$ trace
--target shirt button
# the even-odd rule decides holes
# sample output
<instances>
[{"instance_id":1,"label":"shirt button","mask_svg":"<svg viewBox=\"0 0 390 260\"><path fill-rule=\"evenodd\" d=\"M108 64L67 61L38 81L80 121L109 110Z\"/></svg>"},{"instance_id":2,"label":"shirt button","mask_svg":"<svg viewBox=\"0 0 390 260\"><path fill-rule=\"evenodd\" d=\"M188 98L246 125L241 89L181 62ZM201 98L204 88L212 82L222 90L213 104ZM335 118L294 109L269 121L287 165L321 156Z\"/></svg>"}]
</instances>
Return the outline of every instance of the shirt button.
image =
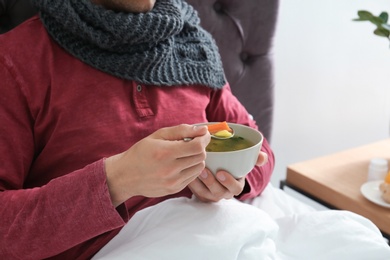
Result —
<instances>
[{"instance_id":1,"label":"shirt button","mask_svg":"<svg viewBox=\"0 0 390 260\"><path fill-rule=\"evenodd\" d=\"M142 91L142 86L141 85L137 85L137 91L140 92Z\"/></svg>"}]
</instances>

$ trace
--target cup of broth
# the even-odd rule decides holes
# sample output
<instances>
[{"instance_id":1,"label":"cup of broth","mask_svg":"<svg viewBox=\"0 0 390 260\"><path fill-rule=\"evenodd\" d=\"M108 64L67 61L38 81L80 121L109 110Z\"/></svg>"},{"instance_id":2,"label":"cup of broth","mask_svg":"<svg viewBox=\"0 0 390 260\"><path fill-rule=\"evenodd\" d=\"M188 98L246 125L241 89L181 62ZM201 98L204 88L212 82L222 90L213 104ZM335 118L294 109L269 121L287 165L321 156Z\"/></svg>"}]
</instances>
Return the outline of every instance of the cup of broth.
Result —
<instances>
[{"instance_id":1,"label":"cup of broth","mask_svg":"<svg viewBox=\"0 0 390 260\"><path fill-rule=\"evenodd\" d=\"M228 172L236 178L241 178L248 174L254 167L257 161L258 155L262 145L263 139L263 135L257 130L247 126L233 123L228 123L229 127L233 129L235 133L233 138L221 140L212 138L206 149L207 156L205 161L206 167L215 175L220 169ZM212 122L199 124L200 125L216 124Z\"/></svg>"}]
</instances>

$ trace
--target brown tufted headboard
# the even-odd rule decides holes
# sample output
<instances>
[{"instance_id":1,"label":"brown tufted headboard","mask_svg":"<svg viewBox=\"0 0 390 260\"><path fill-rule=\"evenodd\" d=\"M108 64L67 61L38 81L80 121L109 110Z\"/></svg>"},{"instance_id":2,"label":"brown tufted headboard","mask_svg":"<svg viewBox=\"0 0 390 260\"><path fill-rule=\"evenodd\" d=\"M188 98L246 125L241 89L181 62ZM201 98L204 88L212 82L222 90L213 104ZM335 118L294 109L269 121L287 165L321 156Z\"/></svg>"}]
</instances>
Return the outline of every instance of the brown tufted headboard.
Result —
<instances>
[{"instance_id":1,"label":"brown tufted headboard","mask_svg":"<svg viewBox=\"0 0 390 260\"><path fill-rule=\"evenodd\" d=\"M203 27L213 35L220 49L226 75L234 93L253 116L264 135L270 142L272 126L274 82L273 77L272 46L276 23L279 1L280 0L187 0L199 13ZM4 32L33 15L35 11L28 0L0 0L0 33Z\"/></svg>"},{"instance_id":2,"label":"brown tufted headboard","mask_svg":"<svg viewBox=\"0 0 390 260\"><path fill-rule=\"evenodd\" d=\"M199 12L202 26L211 33L214 37L220 50L226 75L234 93L252 115L257 122L260 129L270 142L271 135L273 114L273 98L274 88L272 50L273 38L275 31L279 4L279 0L186 0Z\"/></svg>"}]
</instances>

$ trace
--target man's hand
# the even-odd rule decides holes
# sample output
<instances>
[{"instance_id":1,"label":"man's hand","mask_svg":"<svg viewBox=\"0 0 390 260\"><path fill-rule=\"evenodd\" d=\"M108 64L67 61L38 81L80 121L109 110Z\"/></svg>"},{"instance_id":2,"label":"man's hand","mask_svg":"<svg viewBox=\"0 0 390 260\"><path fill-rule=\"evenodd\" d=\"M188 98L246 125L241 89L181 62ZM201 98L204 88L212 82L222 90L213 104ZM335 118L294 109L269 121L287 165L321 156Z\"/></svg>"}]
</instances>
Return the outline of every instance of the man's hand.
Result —
<instances>
[{"instance_id":1,"label":"man's hand","mask_svg":"<svg viewBox=\"0 0 390 260\"><path fill-rule=\"evenodd\" d=\"M188 186L194 195L200 200L204 202L216 202L222 199L230 199L238 195L243 191L245 184L245 178L236 179L226 171L218 171L215 176L207 169L205 168L199 177L192 181ZM261 166L268 162L268 157L266 153L260 151L256 165Z\"/></svg>"},{"instance_id":2,"label":"man's hand","mask_svg":"<svg viewBox=\"0 0 390 260\"><path fill-rule=\"evenodd\" d=\"M105 166L108 185L113 205L117 206L133 196L141 195L147 197L159 197L179 192L195 179L197 178L204 168L206 155L205 149L210 140L210 135L206 126L199 126L183 125L164 128L158 130L152 134L136 143L126 151L120 154L110 157L105 160ZM182 140L186 137L194 138L188 142Z\"/></svg>"}]
</instances>

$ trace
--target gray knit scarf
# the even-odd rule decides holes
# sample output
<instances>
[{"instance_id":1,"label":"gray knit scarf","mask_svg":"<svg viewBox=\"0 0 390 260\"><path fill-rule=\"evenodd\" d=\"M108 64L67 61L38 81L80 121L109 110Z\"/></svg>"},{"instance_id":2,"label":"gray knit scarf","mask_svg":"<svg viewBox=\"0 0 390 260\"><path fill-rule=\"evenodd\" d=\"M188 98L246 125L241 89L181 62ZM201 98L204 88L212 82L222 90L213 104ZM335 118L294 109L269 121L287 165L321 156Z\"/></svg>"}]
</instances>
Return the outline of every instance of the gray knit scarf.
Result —
<instances>
[{"instance_id":1,"label":"gray knit scarf","mask_svg":"<svg viewBox=\"0 0 390 260\"><path fill-rule=\"evenodd\" d=\"M40 11L40 17L50 35L67 51L84 62L98 69L118 77L146 84L165 86L201 84L214 88L221 88L226 82L218 49L210 34L200 27L200 21L196 11L183 0L157 0L154 8L150 12L138 14L115 12L94 4L89 0L32 0Z\"/></svg>"}]
</instances>

